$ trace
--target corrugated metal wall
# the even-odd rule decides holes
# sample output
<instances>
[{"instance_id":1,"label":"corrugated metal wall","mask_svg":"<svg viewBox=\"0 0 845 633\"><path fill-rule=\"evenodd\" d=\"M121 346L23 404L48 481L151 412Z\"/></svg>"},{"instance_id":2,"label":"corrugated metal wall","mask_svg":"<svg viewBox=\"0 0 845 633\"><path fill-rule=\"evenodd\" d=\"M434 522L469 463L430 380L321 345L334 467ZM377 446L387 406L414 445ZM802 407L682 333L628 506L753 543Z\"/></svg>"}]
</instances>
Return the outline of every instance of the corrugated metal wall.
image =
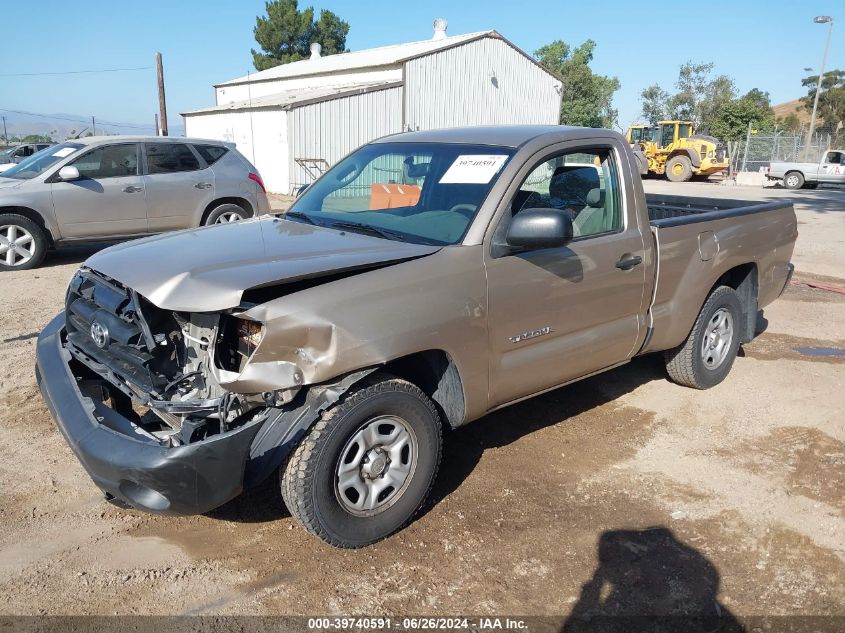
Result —
<instances>
[{"instance_id":1,"label":"corrugated metal wall","mask_svg":"<svg viewBox=\"0 0 845 633\"><path fill-rule=\"evenodd\" d=\"M235 143L237 148L259 171L268 191L285 194L289 192L288 148L286 126L287 111L262 109L251 111L228 111L185 116L186 137L215 139Z\"/></svg>"},{"instance_id":2,"label":"corrugated metal wall","mask_svg":"<svg viewBox=\"0 0 845 633\"><path fill-rule=\"evenodd\" d=\"M288 129L290 181L292 189L311 182L311 177L295 162L296 158L322 158L332 165L352 150L378 137L402 131L402 87L395 87L307 105L289 111Z\"/></svg>"},{"instance_id":3,"label":"corrugated metal wall","mask_svg":"<svg viewBox=\"0 0 845 633\"><path fill-rule=\"evenodd\" d=\"M558 124L561 103L560 82L500 39L486 38L406 62L405 94L408 129L419 130L467 125L518 124Z\"/></svg>"}]
</instances>

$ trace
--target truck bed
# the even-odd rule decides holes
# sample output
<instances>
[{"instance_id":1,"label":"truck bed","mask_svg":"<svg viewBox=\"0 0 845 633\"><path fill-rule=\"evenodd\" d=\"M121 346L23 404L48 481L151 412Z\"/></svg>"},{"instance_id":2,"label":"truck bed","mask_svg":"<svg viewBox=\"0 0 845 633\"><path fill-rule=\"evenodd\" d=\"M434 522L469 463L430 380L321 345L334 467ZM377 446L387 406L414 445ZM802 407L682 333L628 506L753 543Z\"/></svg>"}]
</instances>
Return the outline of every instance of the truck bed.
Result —
<instances>
[{"instance_id":1,"label":"truck bed","mask_svg":"<svg viewBox=\"0 0 845 633\"><path fill-rule=\"evenodd\" d=\"M646 194L646 202L650 224L659 228L663 228L716 220L753 214L790 207L792 203L788 200L767 202L734 200L729 199L694 197L657 194Z\"/></svg>"}]
</instances>

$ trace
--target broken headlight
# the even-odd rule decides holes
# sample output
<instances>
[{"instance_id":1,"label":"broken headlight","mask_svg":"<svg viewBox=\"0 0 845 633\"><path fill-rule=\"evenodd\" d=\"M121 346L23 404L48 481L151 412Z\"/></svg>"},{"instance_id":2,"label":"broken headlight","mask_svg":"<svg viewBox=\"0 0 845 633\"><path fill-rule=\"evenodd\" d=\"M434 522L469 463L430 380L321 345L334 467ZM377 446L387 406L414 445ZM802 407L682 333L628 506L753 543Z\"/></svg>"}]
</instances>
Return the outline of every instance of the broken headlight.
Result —
<instances>
[{"instance_id":1,"label":"broken headlight","mask_svg":"<svg viewBox=\"0 0 845 633\"><path fill-rule=\"evenodd\" d=\"M223 317L219 331L215 354L217 364L220 368L228 371L240 373L248 360L260 343L264 335L265 328L261 323L236 317Z\"/></svg>"}]
</instances>

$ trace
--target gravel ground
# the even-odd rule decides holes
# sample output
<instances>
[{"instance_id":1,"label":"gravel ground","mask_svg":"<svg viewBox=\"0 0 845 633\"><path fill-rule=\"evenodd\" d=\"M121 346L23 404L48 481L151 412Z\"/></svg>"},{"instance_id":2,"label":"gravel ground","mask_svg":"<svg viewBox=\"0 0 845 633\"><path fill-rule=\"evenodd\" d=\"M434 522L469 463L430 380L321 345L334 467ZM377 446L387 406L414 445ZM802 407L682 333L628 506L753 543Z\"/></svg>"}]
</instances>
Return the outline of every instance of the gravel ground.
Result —
<instances>
[{"instance_id":1,"label":"gravel ground","mask_svg":"<svg viewBox=\"0 0 845 633\"><path fill-rule=\"evenodd\" d=\"M767 312L768 330L745 348L726 382L704 393L666 382L659 357L645 357L616 370L509 408L447 435L444 465L434 495L421 517L395 537L360 551L338 551L310 537L290 519L273 480L208 515L184 518L159 517L107 505L57 431L33 380L34 346L38 332L61 307L66 284L90 248L52 255L41 270L3 274L0 302L0 613L6 614L406 614L505 613L551 615L603 613L729 613L737 616L845 614L845 424L842 417L845 357L814 355L805 348L845 349L845 296L794 284ZM648 181L648 190L741 198L790 196L797 204L801 234L795 256L799 277L845 286L845 191L790 192Z\"/></svg>"}]
</instances>

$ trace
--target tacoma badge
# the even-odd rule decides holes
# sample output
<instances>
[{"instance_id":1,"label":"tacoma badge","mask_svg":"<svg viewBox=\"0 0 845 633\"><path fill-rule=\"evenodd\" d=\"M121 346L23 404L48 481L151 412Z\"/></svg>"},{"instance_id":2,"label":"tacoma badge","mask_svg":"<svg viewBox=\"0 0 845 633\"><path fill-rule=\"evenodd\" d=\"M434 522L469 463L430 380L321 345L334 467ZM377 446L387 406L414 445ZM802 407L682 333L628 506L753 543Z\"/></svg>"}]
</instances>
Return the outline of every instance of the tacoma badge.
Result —
<instances>
[{"instance_id":1,"label":"tacoma badge","mask_svg":"<svg viewBox=\"0 0 845 633\"><path fill-rule=\"evenodd\" d=\"M541 328L524 332L513 336L509 337L509 339L512 343L516 343L520 342L524 340L535 338L544 335L548 334L552 331L550 326L546 326Z\"/></svg>"}]
</instances>

